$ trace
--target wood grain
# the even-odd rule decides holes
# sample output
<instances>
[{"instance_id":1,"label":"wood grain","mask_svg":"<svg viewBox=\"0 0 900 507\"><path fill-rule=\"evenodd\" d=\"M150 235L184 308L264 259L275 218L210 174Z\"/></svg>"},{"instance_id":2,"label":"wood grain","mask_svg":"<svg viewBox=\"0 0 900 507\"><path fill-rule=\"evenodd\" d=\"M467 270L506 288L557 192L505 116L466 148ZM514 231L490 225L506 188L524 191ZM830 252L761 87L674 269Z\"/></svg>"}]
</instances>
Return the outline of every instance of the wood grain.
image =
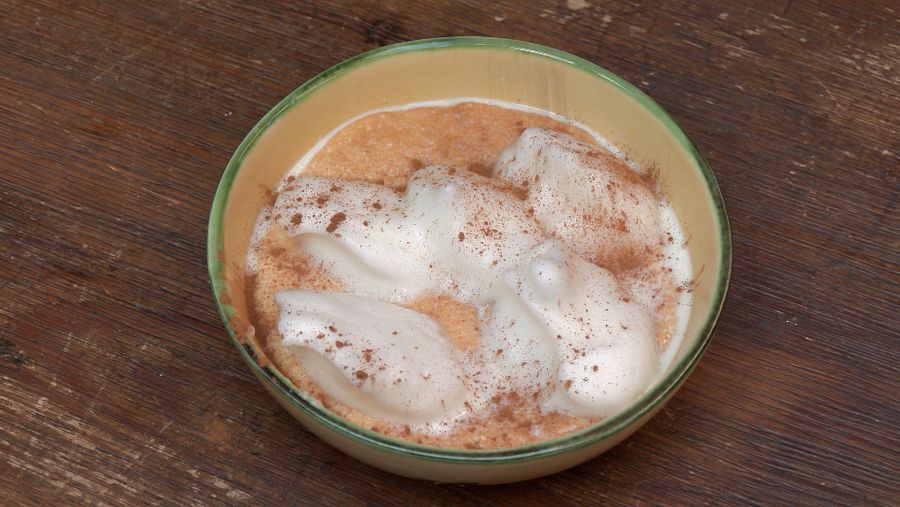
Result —
<instances>
[{"instance_id":1,"label":"wood grain","mask_svg":"<svg viewBox=\"0 0 900 507\"><path fill-rule=\"evenodd\" d=\"M178 2L72 2L1 0L0 5L0 435L0 504L219 504L390 503L439 504L598 503L895 504L900 498L900 353L900 222L897 209L900 96L900 7L894 1L624 2L416 2L249 2L201 0ZM732 219L735 246L732 290L709 352L687 384L663 412L624 444L582 466L546 479L499 487L436 485L394 477L345 457L305 431L266 395L228 341L210 296L204 260L206 224L214 189L231 152L258 119L283 96L318 72L364 50L403 40L467 34L520 38L566 50L613 70L650 94L683 125L715 169Z\"/></svg>"}]
</instances>

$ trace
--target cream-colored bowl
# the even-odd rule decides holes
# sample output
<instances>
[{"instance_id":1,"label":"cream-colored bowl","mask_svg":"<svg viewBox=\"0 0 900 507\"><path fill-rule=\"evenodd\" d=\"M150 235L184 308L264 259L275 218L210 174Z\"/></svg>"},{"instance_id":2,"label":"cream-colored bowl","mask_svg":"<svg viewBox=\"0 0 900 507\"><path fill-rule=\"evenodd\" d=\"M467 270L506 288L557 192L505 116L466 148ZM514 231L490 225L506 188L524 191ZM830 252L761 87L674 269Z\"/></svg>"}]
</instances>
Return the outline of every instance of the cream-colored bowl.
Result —
<instances>
[{"instance_id":1,"label":"cream-colored bowl","mask_svg":"<svg viewBox=\"0 0 900 507\"><path fill-rule=\"evenodd\" d=\"M527 43L493 38L467 37L415 41L374 50L339 64L310 80L283 100L254 127L235 152L222 177L212 206L208 237L208 263L214 292L223 320L240 353L264 386L294 417L327 442L359 460L400 475L436 481L491 484L518 481L554 473L586 461L624 440L658 411L686 379L707 346L725 296L730 273L731 245L727 217L715 178L698 150L670 117L645 94L612 73L567 53ZM254 336L245 298L245 259L251 230L267 193L320 138L345 121L370 110L414 102L439 100L454 97L480 97L522 104L557 113L594 129L643 166L658 168L659 181L681 221L694 267L693 305L685 337L667 372L647 392L619 413L580 432L531 445L494 450L454 450L417 445L378 434L348 422L315 403L270 364Z\"/></svg>"}]
</instances>

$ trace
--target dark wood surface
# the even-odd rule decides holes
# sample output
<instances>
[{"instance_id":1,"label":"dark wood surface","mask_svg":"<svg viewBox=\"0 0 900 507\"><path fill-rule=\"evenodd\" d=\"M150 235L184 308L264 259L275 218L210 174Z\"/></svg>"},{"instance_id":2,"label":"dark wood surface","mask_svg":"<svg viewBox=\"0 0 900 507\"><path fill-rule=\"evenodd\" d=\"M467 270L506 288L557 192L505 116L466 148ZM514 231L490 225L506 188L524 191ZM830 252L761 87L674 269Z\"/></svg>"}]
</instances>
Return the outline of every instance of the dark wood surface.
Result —
<instances>
[{"instance_id":1,"label":"dark wood surface","mask_svg":"<svg viewBox=\"0 0 900 507\"><path fill-rule=\"evenodd\" d=\"M898 170L900 99L900 6L896 1L629 2L617 4L594 1L482 2L286 2L281 5L221 0L175 2L0 0L0 454L0 504L104 503L109 504L477 503L482 504L805 503L888 504L900 502L900 371ZM308 433L268 397L230 344L212 301L204 258L208 211L219 177L232 151L258 119L281 98L321 70L367 49L410 39L467 34L520 38L572 52L622 75L658 100L696 141L716 172L732 219L735 249L731 292L709 352L685 387L660 414L623 445L573 470L531 482L495 487L438 485L395 477L345 457Z\"/></svg>"}]
</instances>

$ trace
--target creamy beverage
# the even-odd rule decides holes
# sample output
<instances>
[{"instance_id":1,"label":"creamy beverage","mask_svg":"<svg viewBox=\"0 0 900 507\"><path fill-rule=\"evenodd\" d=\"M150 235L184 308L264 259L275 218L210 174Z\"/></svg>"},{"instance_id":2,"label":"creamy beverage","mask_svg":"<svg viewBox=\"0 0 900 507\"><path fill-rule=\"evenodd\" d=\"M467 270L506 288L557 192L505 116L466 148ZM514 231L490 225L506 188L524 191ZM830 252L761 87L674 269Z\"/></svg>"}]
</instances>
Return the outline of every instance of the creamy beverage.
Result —
<instances>
[{"instance_id":1,"label":"creamy beverage","mask_svg":"<svg viewBox=\"0 0 900 507\"><path fill-rule=\"evenodd\" d=\"M647 170L630 166L618 150L588 129L556 115L512 104L469 98L371 112L344 124L318 143L279 184L270 205L261 210L247 259L248 293L256 335L276 367L320 405L359 425L384 434L427 445L460 448L500 448L547 440L584 428L618 412L641 395L667 367L682 336L690 303L690 262L677 219Z\"/></svg>"}]
</instances>

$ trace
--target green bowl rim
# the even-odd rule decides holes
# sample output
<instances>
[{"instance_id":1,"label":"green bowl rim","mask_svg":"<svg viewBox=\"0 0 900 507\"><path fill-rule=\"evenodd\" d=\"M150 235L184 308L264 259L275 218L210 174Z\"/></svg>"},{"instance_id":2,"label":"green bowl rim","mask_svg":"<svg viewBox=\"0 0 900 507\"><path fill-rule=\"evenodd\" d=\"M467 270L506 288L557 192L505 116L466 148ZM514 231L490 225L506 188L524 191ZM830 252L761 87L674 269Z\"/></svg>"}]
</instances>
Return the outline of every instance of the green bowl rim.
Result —
<instances>
[{"instance_id":1,"label":"green bowl rim","mask_svg":"<svg viewBox=\"0 0 900 507\"><path fill-rule=\"evenodd\" d=\"M633 85L609 71L583 59L559 50L512 39L467 36L418 40L396 44L368 51L335 65L306 82L282 100L255 125L243 140L228 163L215 193L208 226L207 261L215 300L228 333L244 359L258 377L270 383L271 390L281 399L328 428L354 440L385 451L436 462L456 463L507 464L534 460L567 452L593 444L624 430L658 407L683 383L706 349L722 308L730 279L732 250L730 227L722 196L711 168L694 144L669 115L652 99ZM281 115L320 87L360 66L388 57L423 50L486 48L528 53L569 65L611 83L640 104L662 123L688 152L705 179L709 196L717 212L721 244L721 266L705 323L692 347L667 375L621 412L581 431L529 445L491 450L473 450L449 449L416 444L383 435L354 424L321 407L319 403L305 395L274 367L259 365L260 354L251 343L242 343L228 323L235 310L222 302L225 285L222 275L225 267L218 254L223 250L223 219L232 184L244 160L262 133Z\"/></svg>"}]
</instances>

